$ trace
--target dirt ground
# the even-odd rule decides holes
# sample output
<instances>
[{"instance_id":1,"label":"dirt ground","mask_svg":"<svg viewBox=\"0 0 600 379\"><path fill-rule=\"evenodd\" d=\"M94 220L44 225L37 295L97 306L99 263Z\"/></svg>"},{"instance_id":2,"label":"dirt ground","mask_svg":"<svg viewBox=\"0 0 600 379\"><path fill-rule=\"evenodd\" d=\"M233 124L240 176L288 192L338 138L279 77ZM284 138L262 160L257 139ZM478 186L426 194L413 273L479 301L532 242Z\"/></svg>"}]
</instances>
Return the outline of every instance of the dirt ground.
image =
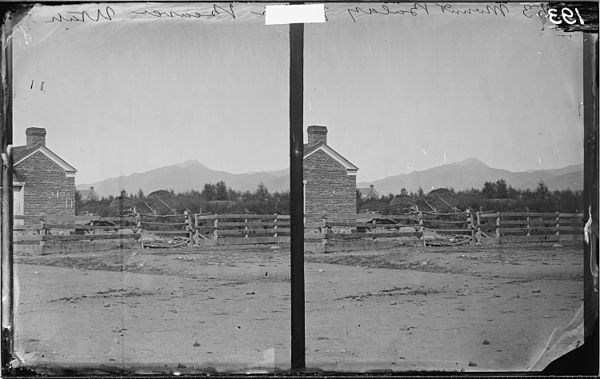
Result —
<instances>
[{"instance_id":1,"label":"dirt ground","mask_svg":"<svg viewBox=\"0 0 600 379\"><path fill-rule=\"evenodd\" d=\"M14 259L17 297L15 343L19 358L28 367L67 366L98 366L131 369L139 373L215 371L255 372L290 368L290 299L289 248L261 248L206 251L192 248L119 250L91 253L20 254ZM342 371L394 370L495 371L519 371L532 369L553 330L568 325L583 301L582 245L549 245L442 248L397 247L376 251L357 251L330 253L305 253L306 300L306 361L309 368Z\"/></svg>"}]
</instances>

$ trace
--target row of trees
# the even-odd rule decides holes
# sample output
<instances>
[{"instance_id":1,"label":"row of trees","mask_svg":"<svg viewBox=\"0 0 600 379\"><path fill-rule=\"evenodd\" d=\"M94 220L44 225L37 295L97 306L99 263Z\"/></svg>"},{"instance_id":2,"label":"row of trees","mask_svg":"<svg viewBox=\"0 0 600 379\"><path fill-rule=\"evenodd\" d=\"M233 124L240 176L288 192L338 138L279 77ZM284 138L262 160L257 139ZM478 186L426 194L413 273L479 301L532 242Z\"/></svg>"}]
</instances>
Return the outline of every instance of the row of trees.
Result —
<instances>
[{"instance_id":1,"label":"row of trees","mask_svg":"<svg viewBox=\"0 0 600 379\"><path fill-rule=\"evenodd\" d=\"M583 196L582 191L573 191L569 189L550 191L543 181L539 182L535 190L527 189L523 190L514 188L506 184L505 180L501 179L495 182L486 182L482 188L457 191L451 188L447 189L437 189L425 194L421 188L415 193L402 189L399 195L389 194L378 199L364 199L357 190L357 212L376 211L385 214L405 213L416 210L446 212L454 209L478 211L522 211L527 210L541 212L552 212L556 211L573 213L582 211L583 205Z\"/></svg>"},{"instance_id":2,"label":"row of trees","mask_svg":"<svg viewBox=\"0 0 600 379\"><path fill-rule=\"evenodd\" d=\"M201 191L194 190L176 193L172 190L159 190L146 195L141 189L134 193L121 192L120 196L109 196L94 200L82 200L78 193L76 193L76 210L77 214L91 213L103 216L113 216L122 214L124 210L130 210L134 208L141 213L155 213L159 214L182 213L186 210L193 213L232 213L285 214L289 213L289 192L276 192L272 193L262 184L258 185L255 191L236 191L227 186L223 180L213 184L205 184Z\"/></svg>"},{"instance_id":3,"label":"row of trees","mask_svg":"<svg viewBox=\"0 0 600 379\"><path fill-rule=\"evenodd\" d=\"M474 211L522 211L527 209L542 212L581 212L583 205L582 191L562 190L550 191L544 183L540 182L535 190L527 189L523 190L512 188L502 179L495 182L486 182L481 189L474 189L459 191L452 189L437 189L425 194L421 188L415 193L402 189L400 194L391 194L365 200L357 189L357 212L374 211L386 214L408 213L420 210L443 212L470 209ZM84 201L76 193L76 209L79 214L90 213L106 216L122 214L123 210L136 208L138 212L163 214L182 213L186 210L195 213L229 213L288 214L290 206L289 191L271 193L262 183L253 191L236 191L227 186L223 180L213 184L205 184L201 191L195 190L177 193L172 190L161 190L145 195L141 189L134 193L122 193L118 196L110 196L95 200Z\"/></svg>"}]
</instances>

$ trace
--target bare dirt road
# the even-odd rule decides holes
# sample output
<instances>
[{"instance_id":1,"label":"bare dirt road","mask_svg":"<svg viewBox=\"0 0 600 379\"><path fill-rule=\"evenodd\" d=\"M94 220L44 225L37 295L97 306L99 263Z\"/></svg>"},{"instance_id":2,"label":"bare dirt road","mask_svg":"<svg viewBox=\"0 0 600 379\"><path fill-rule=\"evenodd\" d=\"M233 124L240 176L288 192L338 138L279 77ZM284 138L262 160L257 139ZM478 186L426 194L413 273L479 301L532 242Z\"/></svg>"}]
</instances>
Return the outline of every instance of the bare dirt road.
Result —
<instances>
[{"instance_id":1,"label":"bare dirt road","mask_svg":"<svg viewBox=\"0 0 600 379\"><path fill-rule=\"evenodd\" d=\"M274 370L290 368L290 307L289 250L265 248L207 251L189 248L36 255L21 254L16 257L17 303L15 339L18 355L25 365L40 370L52 366L99 366L146 372L169 372ZM583 302L582 255L580 245L553 246L547 245L443 248L399 247L376 251L324 253L306 253L306 349L307 367L340 371L396 370L493 371L518 371L531 369L553 330L565 326Z\"/></svg>"}]
</instances>

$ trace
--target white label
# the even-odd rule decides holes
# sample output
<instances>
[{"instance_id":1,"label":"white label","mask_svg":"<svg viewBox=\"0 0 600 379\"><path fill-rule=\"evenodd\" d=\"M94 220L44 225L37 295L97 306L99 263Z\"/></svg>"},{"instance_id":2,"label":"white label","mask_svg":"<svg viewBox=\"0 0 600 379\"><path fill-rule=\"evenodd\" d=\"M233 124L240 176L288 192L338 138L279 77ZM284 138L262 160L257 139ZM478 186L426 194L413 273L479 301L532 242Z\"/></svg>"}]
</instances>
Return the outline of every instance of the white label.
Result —
<instances>
[{"instance_id":1,"label":"white label","mask_svg":"<svg viewBox=\"0 0 600 379\"><path fill-rule=\"evenodd\" d=\"M266 25L288 24L295 23L321 23L325 22L325 13L324 4L305 4L301 5L266 5L265 22Z\"/></svg>"}]
</instances>

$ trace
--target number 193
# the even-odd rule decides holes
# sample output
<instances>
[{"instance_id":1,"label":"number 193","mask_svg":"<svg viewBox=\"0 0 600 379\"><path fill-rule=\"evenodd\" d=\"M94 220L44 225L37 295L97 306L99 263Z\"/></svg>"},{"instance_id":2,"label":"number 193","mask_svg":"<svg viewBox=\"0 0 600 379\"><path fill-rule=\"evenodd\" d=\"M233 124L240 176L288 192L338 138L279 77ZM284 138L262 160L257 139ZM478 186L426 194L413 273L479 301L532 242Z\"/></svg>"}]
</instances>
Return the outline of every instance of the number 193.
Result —
<instances>
[{"instance_id":1,"label":"number 193","mask_svg":"<svg viewBox=\"0 0 600 379\"><path fill-rule=\"evenodd\" d=\"M565 7L562 8L559 17L557 9L551 8L548 10L549 18L550 22L557 24L562 24L563 21L570 25L577 23L577 19L574 16L576 15L581 25L583 25L584 21L579 12L578 8L575 8L575 13L569 8Z\"/></svg>"}]
</instances>

